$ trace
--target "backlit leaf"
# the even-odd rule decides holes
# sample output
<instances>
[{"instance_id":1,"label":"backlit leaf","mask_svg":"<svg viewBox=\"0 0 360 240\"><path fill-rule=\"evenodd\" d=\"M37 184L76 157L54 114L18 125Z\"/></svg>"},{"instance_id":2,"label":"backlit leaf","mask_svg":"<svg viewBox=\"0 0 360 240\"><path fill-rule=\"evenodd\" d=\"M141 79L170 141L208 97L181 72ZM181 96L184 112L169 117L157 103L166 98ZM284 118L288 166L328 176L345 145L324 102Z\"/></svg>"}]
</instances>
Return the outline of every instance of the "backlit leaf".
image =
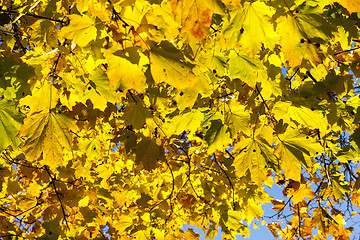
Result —
<instances>
[{"instance_id":1,"label":"backlit leaf","mask_svg":"<svg viewBox=\"0 0 360 240\"><path fill-rule=\"evenodd\" d=\"M256 82L261 80L263 77L263 67L260 61L252 58L243 53L238 54L234 51L231 51L229 55L230 61L229 59L228 65L229 63L229 73L232 78L238 78L240 79L247 84L252 87L255 87Z\"/></svg>"},{"instance_id":2,"label":"backlit leaf","mask_svg":"<svg viewBox=\"0 0 360 240\"><path fill-rule=\"evenodd\" d=\"M130 61L122 57L117 56L113 55L113 54L107 57L108 64L109 66L107 70L107 74L109 79L110 87L114 89L120 89L124 91L129 90L127 89L132 89L136 90L140 92L144 92L145 86L145 82L146 80L144 74L139 66L130 62Z\"/></svg>"},{"instance_id":3,"label":"backlit leaf","mask_svg":"<svg viewBox=\"0 0 360 240\"><path fill-rule=\"evenodd\" d=\"M273 25L270 21L272 16L275 12L274 8L267 6L264 2L258 1L254 2L245 2L243 8L233 10L230 14L230 19L224 22L224 26L223 35L226 44L226 48L239 47L246 53L248 53L251 55L255 55L260 49L263 42L265 46L269 46L273 45L272 39L276 37L273 27Z\"/></svg>"},{"instance_id":4,"label":"backlit leaf","mask_svg":"<svg viewBox=\"0 0 360 240\"><path fill-rule=\"evenodd\" d=\"M70 131L74 126L75 121L66 115L62 114L58 114L51 112L38 112L24 119L24 123L21 127L19 133L19 137L23 138L24 140L22 148L28 160L35 161L40 158L41 154L43 154L43 163L49 165L50 167L54 167L60 164L63 157L63 149L72 150L72 137Z\"/></svg>"},{"instance_id":5,"label":"backlit leaf","mask_svg":"<svg viewBox=\"0 0 360 240\"><path fill-rule=\"evenodd\" d=\"M67 26L63 27L59 33L60 36L64 38L71 39L77 44L81 47L84 47L90 43L91 41L96 39L97 35L97 30L94 22L91 18L86 15L81 15L73 14L68 16L70 20L70 24Z\"/></svg>"},{"instance_id":6,"label":"backlit leaf","mask_svg":"<svg viewBox=\"0 0 360 240\"><path fill-rule=\"evenodd\" d=\"M153 46L150 52L150 65L151 73L156 83L165 82L175 87L180 89L187 88L196 84L195 74L191 71L194 65L186 61L180 51L174 47L171 43L163 41L158 45Z\"/></svg>"},{"instance_id":7,"label":"backlit leaf","mask_svg":"<svg viewBox=\"0 0 360 240\"><path fill-rule=\"evenodd\" d=\"M227 145L231 143L230 133L229 128L225 125L219 120L213 120L212 119L210 128L207 131L205 135L205 140L208 144L208 150L209 152L213 152L216 150L221 150L227 147Z\"/></svg>"}]
</instances>

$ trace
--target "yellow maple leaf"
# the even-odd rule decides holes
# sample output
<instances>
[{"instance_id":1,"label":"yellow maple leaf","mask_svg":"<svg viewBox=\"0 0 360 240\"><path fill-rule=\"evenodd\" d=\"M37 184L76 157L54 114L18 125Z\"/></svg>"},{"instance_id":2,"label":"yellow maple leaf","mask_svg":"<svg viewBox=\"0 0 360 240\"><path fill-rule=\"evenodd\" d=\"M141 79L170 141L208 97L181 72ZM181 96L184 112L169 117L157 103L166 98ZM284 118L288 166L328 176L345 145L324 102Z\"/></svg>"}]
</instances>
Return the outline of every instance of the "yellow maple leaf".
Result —
<instances>
[{"instance_id":1,"label":"yellow maple leaf","mask_svg":"<svg viewBox=\"0 0 360 240\"><path fill-rule=\"evenodd\" d=\"M182 29L181 27L181 32L189 32L198 39L202 39L206 37L210 26L213 12L213 8L211 7L216 7L216 5L210 3L213 1L203 0L172 0L171 4L174 16L181 21Z\"/></svg>"},{"instance_id":2,"label":"yellow maple leaf","mask_svg":"<svg viewBox=\"0 0 360 240\"><path fill-rule=\"evenodd\" d=\"M265 43L265 46L273 46L276 36L273 25L270 21L272 16L275 12L273 8L260 1L253 2L246 2L241 10L237 8L230 13L231 19L224 22L224 37L227 49L230 49L235 46L240 47L244 52L253 56L260 50L262 44Z\"/></svg>"},{"instance_id":3,"label":"yellow maple leaf","mask_svg":"<svg viewBox=\"0 0 360 240\"><path fill-rule=\"evenodd\" d=\"M111 54L111 55L107 56L108 68L106 73L107 73L109 79L110 87L116 89L120 88L121 90L125 91L129 89L133 89L139 92L145 92L146 80L144 73L139 65L133 63L129 60L125 58Z\"/></svg>"},{"instance_id":4,"label":"yellow maple leaf","mask_svg":"<svg viewBox=\"0 0 360 240\"><path fill-rule=\"evenodd\" d=\"M59 35L64 38L71 39L77 44L81 47L84 47L89 44L89 42L96 39L97 35L97 30L94 22L91 18L86 15L81 15L73 14L68 16L70 20L70 24L69 25L64 27L60 30Z\"/></svg>"},{"instance_id":5,"label":"yellow maple leaf","mask_svg":"<svg viewBox=\"0 0 360 240\"><path fill-rule=\"evenodd\" d=\"M62 162L58 162L63 158L63 149L72 150L72 137L70 134L70 130L74 128L74 124L75 120L63 114L57 114L53 112L38 112L26 118L23 125L21 127L18 136L24 139L22 146L22 150L29 161L34 161L40 158L41 154L43 154L43 163L50 166L50 168L55 167Z\"/></svg>"}]
</instances>

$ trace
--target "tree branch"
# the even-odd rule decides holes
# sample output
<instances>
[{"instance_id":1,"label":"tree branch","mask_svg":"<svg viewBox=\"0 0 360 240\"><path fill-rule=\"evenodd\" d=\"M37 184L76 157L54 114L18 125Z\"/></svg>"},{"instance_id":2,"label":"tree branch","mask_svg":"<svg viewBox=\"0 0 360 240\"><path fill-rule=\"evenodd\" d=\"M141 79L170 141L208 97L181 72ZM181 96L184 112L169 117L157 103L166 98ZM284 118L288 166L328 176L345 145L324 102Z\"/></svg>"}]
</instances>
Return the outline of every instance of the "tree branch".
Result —
<instances>
[{"instance_id":1,"label":"tree branch","mask_svg":"<svg viewBox=\"0 0 360 240\"><path fill-rule=\"evenodd\" d=\"M235 192L232 182L227 173L221 166L217 161L215 153L213 154L214 160L217 165L222 171L225 175L231 187L232 191L232 202L233 210L235 210Z\"/></svg>"},{"instance_id":2,"label":"tree branch","mask_svg":"<svg viewBox=\"0 0 360 240\"><path fill-rule=\"evenodd\" d=\"M67 217L64 206L63 205L62 201L60 197L60 194L57 189L55 184L56 178L54 178L51 174L49 169L48 166L45 165L44 167L47 173L50 178L51 182L50 183L53 187L56 195L60 203L60 206L63 214L64 220L68 229L70 229L68 223L67 219L65 218Z\"/></svg>"},{"instance_id":3,"label":"tree branch","mask_svg":"<svg viewBox=\"0 0 360 240\"><path fill-rule=\"evenodd\" d=\"M185 153L186 156L188 161L187 160L188 168L188 175L187 173L189 181L189 182L192 189L197 197L198 198L200 198L192 184L190 174L191 176L191 162L190 158L188 154L183 148L180 148L178 149Z\"/></svg>"},{"instance_id":4,"label":"tree branch","mask_svg":"<svg viewBox=\"0 0 360 240\"><path fill-rule=\"evenodd\" d=\"M335 52L334 56L344 53L359 49L360 49L360 47L356 47L356 48L344 50L336 53Z\"/></svg>"},{"instance_id":5,"label":"tree branch","mask_svg":"<svg viewBox=\"0 0 360 240\"><path fill-rule=\"evenodd\" d=\"M66 24L66 21L54 19L47 17L37 15L29 13L27 13L22 15L27 16L28 16L40 19L44 19L59 23L64 24ZM20 13L15 11L9 10L4 10L0 9L0 12L12 14L20 14Z\"/></svg>"}]
</instances>

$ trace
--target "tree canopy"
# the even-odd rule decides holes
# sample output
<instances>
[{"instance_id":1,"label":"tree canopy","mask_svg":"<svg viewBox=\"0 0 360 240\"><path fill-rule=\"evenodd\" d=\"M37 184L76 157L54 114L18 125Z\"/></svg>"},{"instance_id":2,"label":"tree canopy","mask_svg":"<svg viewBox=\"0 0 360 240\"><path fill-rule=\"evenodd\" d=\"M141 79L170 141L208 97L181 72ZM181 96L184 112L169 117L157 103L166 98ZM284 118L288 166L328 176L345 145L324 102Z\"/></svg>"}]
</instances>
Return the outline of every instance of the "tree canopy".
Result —
<instances>
[{"instance_id":1,"label":"tree canopy","mask_svg":"<svg viewBox=\"0 0 360 240\"><path fill-rule=\"evenodd\" d=\"M329 234L338 239L348 239L355 228L345 223L351 218L359 216L360 97L359 90L360 65L359 50L360 0L50 0L0 0L0 152L0 239L197 239L201 236L192 229L183 230L185 223L203 230L206 237L212 240L221 230L223 239L234 239L237 235L248 236L256 218L261 221L277 239L326 239ZM283 199L276 199L266 190L276 185L282 186ZM277 214L265 217L262 204L271 203Z\"/></svg>"}]
</instances>

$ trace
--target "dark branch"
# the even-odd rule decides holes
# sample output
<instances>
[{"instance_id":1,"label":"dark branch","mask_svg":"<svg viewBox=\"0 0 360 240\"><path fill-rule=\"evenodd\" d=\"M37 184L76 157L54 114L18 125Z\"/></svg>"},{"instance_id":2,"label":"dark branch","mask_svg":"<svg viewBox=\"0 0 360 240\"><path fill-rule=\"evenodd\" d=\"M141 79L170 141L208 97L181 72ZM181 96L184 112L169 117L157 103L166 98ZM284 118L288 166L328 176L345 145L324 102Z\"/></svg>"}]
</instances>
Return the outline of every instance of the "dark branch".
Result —
<instances>
[{"instance_id":1,"label":"dark branch","mask_svg":"<svg viewBox=\"0 0 360 240\"><path fill-rule=\"evenodd\" d=\"M62 20L53 19L48 17L41 16L29 13L27 13L23 15L33 17L35 18L44 19L52 21L63 24L66 24L66 22ZM0 9L0 13L1 12L12 14L21 14L15 11L9 10L4 10Z\"/></svg>"},{"instance_id":2,"label":"dark branch","mask_svg":"<svg viewBox=\"0 0 360 240\"><path fill-rule=\"evenodd\" d=\"M215 154L213 154L214 160L217 165L222 171L225 175L231 187L232 191L232 200L233 210L235 210L235 192L232 182L227 173L221 166L217 161Z\"/></svg>"},{"instance_id":3,"label":"dark branch","mask_svg":"<svg viewBox=\"0 0 360 240\"><path fill-rule=\"evenodd\" d=\"M188 154L183 148L179 148L179 150L180 150L184 153L185 153L186 156L188 161L187 160L188 168L188 179L191 187L198 199L199 198L200 198L192 184L191 179L191 160Z\"/></svg>"},{"instance_id":4,"label":"dark branch","mask_svg":"<svg viewBox=\"0 0 360 240\"><path fill-rule=\"evenodd\" d=\"M349 49L342 51L339 52L334 54L334 56L344 53L359 49L360 49L360 47L355 47L357 48Z\"/></svg>"},{"instance_id":5,"label":"dark branch","mask_svg":"<svg viewBox=\"0 0 360 240\"><path fill-rule=\"evenodd\" d=\"M167 160L168 159L165 159L166 164L170 171L172 178L172 188L171 193L166 197L168 198L163 199L163 200L156 204L151 208L149 212L151 212L155 207L159 205L163 202L169 199L170 201L170 205L171 211L169 215L165 221L165 223L169 220L173 212L173 210L172 197L175 190L175 180L172 169L171 168Z\"/></svg>"},{"instance_id":6,"label":"dark branch","mask_svg":"<svg viewBox=\"0 0 360 240\"><path fill-rule=\"evenodd\" d=\"M311 78L311 80L315 83L317 83L317 81L312 75L310 72L311 71L306 71L306 75L310 78Z\"/></svg>"},{"instance_id":7,"label":"dark branch","mask_svg":"<svg viewBox=\"0 0 360 240\"><path fill-rule=\"evenodd\" d=\"M65 218L67 217L64 206L63 205L62 201L60 197L60 194L57 189L55 184L56 178L53 177L50 172L49 168L45 165L45 167L44 167L47 173L50 178L51 182L50 183L53 187L56 195L60 203L60 206L63 214L64 220L68 229L70 229L68 223L67 219Z\"/></svg>"},{"instance_id":8,"label":"dark branch","mask_svg":"<svg viewBox=\"0 0 360 240\"><path fill-rule=\"evenodd\" d=\"M269 112L270 110L270 109L266 103L265 100L262 95L257 85L255 85L256 89L262 100L262 101L267 109Z\"/></svg>"},{"instance_id":9,"label":"dark branch","mask_svg":"<svg viewBox=\"0 0 360 240\"><path fill-rule=\"evenodd\" d=\"M299 67L297 67L297 68L293 74L290 78L284 78L287 79L289 82L289 86L291 90L291 82L293 78L299 70Z\"/></svg>"},{"instance_id":10,"label":"dark branch","mask_svg":"<svg viewBox=\"0 0 360 240\"><path fill-rule=\"evenodd\" d=\"M124 18L121 18L120 14L116 11L114 7L112 7L112 11L114 15L114 18L112 18L116 21L119 20L123 23L125 27L129 27L130 25L124 20L122 19ZM112 4L110 0L108 0L108 1L108 2L111 6Z\"/></svg>"}]
</instances>

